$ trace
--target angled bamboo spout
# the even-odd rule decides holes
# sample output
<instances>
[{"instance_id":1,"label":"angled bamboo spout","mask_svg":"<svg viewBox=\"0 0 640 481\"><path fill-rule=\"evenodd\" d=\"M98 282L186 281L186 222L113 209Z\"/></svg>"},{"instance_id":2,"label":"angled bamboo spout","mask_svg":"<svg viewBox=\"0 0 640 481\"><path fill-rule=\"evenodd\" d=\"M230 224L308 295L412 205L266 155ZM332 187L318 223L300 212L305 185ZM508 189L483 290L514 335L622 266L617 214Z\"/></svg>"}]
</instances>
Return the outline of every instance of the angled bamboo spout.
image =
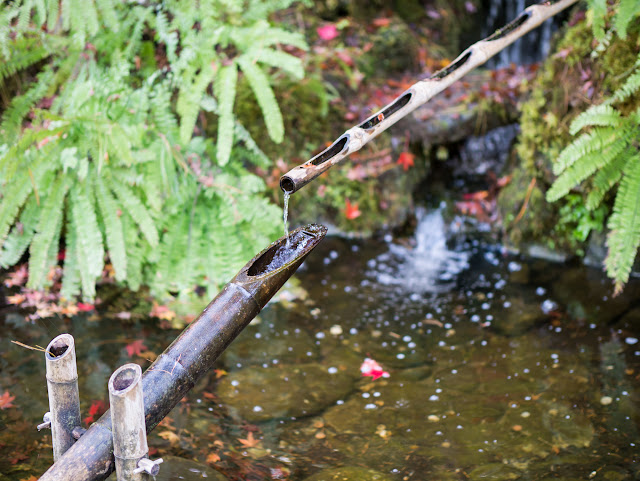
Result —
<instances>
[{"instance_id":1,"label":"angled bamboo spout","mask_svg":"<svg viewBox=\"0 0 640 481\"><path fill-rule=\"evenodd\" d=\"M475 68L481 65L519 38L536 27L549 18L577 2L577 0L548 0L527 8L513 21L487 38L475 43L464 51L449 65L428 78L414 84L396 99L360 124L348 130L326 149L306 162L292 169L280 178L280 187L284 192L293 193L354 152L358 151L368 142Z\"/></svg>"},{"instance_id":2,"label":"angled bamboo spout","mask_svg":"<svg viewBox=\"0 0 640 481\"><path fill-rule=\"evenodd\" d=\"M312 224L293 230L289 235L291 246L285 249L287 240L284 236L266 248L245 265L204 310L156 360L145 372L142 379L146 428L149 433L158 424L212 366L214 362L229 344L261 310L272 297L295 272L307 256L325 236L327 230L324 226ZM39 481L90 481L106 479L114 468L111 415L108 410L95 424L43 474Z\"/></svg>"}]
</instances>

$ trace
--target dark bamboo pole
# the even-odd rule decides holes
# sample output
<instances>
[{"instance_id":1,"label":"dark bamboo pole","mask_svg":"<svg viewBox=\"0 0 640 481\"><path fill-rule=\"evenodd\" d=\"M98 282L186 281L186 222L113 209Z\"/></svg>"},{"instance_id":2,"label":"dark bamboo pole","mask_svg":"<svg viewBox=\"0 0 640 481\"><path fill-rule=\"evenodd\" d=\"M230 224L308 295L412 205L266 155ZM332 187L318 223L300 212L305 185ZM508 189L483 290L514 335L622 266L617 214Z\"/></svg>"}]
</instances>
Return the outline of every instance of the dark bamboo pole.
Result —
<instances>
[{"instance_id":1,"label":"dark bamboo pole","mask_svg":"<svg viewBox=\"0 0 640 481\"><path fill-rule=\"evenodd\" d=\"M388 128L458 80L467 73L479 66L522 36L538 26L544 21L577 2L577 0L545 0L526 9L513 21L487 38L476 42L460 54L450 65L424 80L417 82L404 92L396 99L361 123L346 131L329 147L306 162L292 169L280 178L280 186L283 191L292 194L363 146Z\"/></svg>"},{"instance_id":2,"label":"dark bamboo pole","mask_svg":"<svg viewBox=\"0 0 640 481\"><path fill-rule=\"evenodd\" d=\"M146 428L147 432L153 430L157 425L212 366L214 362L229 344L260 311L297 269L306 257L324 237L327 231L324 226L311 224L290 232L291 248L285 249L286 237L280 238L248 262L205 309L156 360L145 372L142 380ZM90 481L106 479L114 468L111 415L108 410L39 480L44 481Z\"/></svg>"}]
</instances>

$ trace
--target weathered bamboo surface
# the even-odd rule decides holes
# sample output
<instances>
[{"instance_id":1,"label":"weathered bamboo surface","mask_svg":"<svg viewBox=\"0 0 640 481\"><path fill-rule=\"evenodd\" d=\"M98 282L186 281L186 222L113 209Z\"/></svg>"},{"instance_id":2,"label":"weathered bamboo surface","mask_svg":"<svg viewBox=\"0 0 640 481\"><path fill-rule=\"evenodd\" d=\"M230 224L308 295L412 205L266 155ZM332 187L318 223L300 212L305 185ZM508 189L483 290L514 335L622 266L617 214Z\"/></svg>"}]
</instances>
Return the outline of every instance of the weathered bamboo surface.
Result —
<instances>
[{"instance_id":1,"label":"weathered bamboo surface","mask_svg":"<svg viewBox=\"0 0 640 481\"><path fill-rule=\"evenodd\" d=\"M322 152L306 162L292 169L280 178L280 186L283 191L293 193L353 153L361 149L367 143L401 119L480 65L549 18L577 2L577 0L556 0L542 2L527 8L513 21L490 36L472 45L460 54L450 65L424 80L417 82L405 91L395 100L358 125L348 130L330 146Z\"/></svg>"},{"instance_id":2,"label":"weathered bamboo surface","mask_svg":"<svg viewBox=\"0 0 640 481\"><path fill-rule=\"evenodd\" d=\"M214 362L229 344L261 310L271 298L294 273L308 255L326 235L327 230L324 226L312 224L298 228L289 234L292 241L291 258L280 267L271 267L274 256L287 241L285 237L280 238L249 261L204 310L156 360L145 372L142 379L146 432L153 430L158 424L212 366ZM106 479L114 468L111 414L108 410L39 480L44 481L90 481Z\"/></svg>"}]
</instances>

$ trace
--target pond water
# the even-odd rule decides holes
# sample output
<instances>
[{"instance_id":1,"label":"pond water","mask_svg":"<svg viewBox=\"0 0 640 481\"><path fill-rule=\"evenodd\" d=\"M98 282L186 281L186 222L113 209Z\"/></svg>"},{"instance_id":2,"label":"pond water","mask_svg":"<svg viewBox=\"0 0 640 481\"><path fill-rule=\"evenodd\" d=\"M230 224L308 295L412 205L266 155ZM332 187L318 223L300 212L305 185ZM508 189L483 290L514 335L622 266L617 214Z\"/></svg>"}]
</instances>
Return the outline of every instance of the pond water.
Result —
<instances>
[{"instance_id":1,"label":"pond water","mask_svg":"<svg viewBox=\"0 0 640 481\"><path fill-rule=\"evenodd\" d=\"M623 295L611 300L609 282L598 269L519 258L490 243L454 232L459 223L445 223L439 208L422 214L414 238L364 241L327 237L300 269L296 277L230 346L214 370L187 395L148 439L155 456L165 458L158 479L303 480L640 480L640 406L640 287L635 279ZM47 407L43 354L11 345L10 339L44 347L57 333L70 332L76 338L83 417L106 396L107 379L117 367L132 360L125 346L142 338L146 353L132 359L147 367L145 358L161 352L178 332L158 329L155 323L145 320L126 324L110 315L79 316L67 321L48 319L30 325L15 311L2 316L0 395L9 390L15 406L0 410L0 480L36 479L51 462L50 433L38 433L35 429ZM376 361L389 376L364 376L360 369L366 357Z\"/></svg>"}]
</instances>

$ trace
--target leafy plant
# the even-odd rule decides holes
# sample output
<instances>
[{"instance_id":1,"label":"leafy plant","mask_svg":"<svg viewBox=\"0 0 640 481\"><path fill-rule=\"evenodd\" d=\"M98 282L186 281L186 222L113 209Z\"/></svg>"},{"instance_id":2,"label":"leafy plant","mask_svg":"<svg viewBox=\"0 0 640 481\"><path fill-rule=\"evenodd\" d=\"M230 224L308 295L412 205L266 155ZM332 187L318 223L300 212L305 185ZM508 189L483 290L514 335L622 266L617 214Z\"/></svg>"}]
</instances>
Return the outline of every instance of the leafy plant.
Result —
<instances>
[{"instance_id":1,"label":"leafy plant","mask_svg":"<svg viewBox=\"0 0 640 481\"><path fill-rule=\"evenodd\" d=\"M640 90L640 56L625 82L611 97L601 104L592 106L572 122L570 129L572 135L585 131L561 152L554 165L554 173L559 176L547 193L547 200L555 201L565 196L577 185L592 176L591 187L584 204L588 210L595 211L602 203L607 193L617 185L617 189L612 213L608 219L609 234L607 240L608 253L605 263L606 272L615 282L615 292L619 293L628 280L640 242L640 106L632 106L634 97ZM638 2L622 0L613 23L620 36L626 36L628 25L640 12ZM594 34L601 42L605 42L610 32L604 32L604 24L607 11L606 1L592 0Z\"/></svg>"},{"instance_id":2,"label":"leafy plant","mask_svg":"<svg viewBox=\"0 0 640 481\"><path fill-rule=\"evenodd\" d=\"M244 74L263 113L269 135L276 143L284 138L282 116L270 84L278 70L298 78L303 74L300 59L282 49L282 44L306 50L302 36L272 25L267 18L277 9L289 7L291 0L234 2L220 0L144 2L133 6L111 0L71 1L46 0L19 0L4 6L0 14L0 87L5 88L16 74L27 81L3 112L0 124L0 266L13 266L29 250L29 287L40 288L47 285L49 270L58 263L61 240L64 246L62 294L68 298L81 292L88 299L95 297L95 283L102 275L107 253L116 279L135 289L147 283L156 295L190 289L197 283L214 289L279 231L279 209L263 199L264 183L247 169L250 163L266 167L270 162L234 115L237 79ZM219 119L216 140L203 137L199 119L206 113Z\"/></svg>"}]
</instances>

